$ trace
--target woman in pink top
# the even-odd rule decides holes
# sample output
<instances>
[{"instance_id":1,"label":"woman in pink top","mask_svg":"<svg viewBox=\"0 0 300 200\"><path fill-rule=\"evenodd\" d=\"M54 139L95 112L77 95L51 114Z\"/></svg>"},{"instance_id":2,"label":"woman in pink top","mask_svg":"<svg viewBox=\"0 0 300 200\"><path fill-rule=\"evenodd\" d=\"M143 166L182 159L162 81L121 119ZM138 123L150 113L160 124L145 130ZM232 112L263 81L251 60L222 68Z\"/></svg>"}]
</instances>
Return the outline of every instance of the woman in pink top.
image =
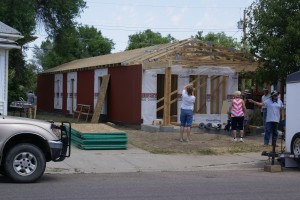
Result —
<instances>
[{"instance_id":1,"label":"woman in pink top","mask_svg":"<svg viewBox=\"0 0 300 200\"><path fill-rule=\"evenodd\" d=\"M237 141L236 137L237 133L237 129L239 129L240 133L240 141L243 142L244 130L244 114L246 111L245 103L244 102L241 98L241 93L240 91L236 91L234 94L235 97L234 98L231 103L229 110L229 111L231 115L231 123L232 127L233 141L235 142Z\"/></svg>"}]
</instances>

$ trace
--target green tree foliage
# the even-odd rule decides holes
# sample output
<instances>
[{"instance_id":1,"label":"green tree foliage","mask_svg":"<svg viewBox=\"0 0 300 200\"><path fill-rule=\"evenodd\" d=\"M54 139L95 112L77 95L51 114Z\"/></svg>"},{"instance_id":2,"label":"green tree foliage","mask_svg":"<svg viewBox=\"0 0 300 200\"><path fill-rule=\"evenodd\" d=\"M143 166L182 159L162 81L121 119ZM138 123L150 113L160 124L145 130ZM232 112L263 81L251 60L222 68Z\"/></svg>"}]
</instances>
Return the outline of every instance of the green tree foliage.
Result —
<instances>
[{"instance_id":1,"label":"green tree foliage","mask_svg":"<svg viewBox=\"0 0 300 200\"><path fill-rule=\"evenodd\" d=\"M257 57L261 65L259 66L257 76L266 81L275 83L280 79L285 80L286 76L291 73L300 70L300 4L299 0L256 0L249 8L247 12L248 19L247 22L249 30L247 39L250 45L250 52Z\"/></svg>"},{"instance_id":2,"label":"green tree foliage","mask_svg":"<svg viewBox=\"0 0 300 200\"><path fill-rule=\"evenodd\" d=\"M76 24L75 20L86 6L85 0L7 0L0 0L0 21L20 31L24 38L18 41L18 45L22 45L33 39L30 36L34 34L36 29L43 27L46 31L50 38L55 40L60 41L61 35L67 30L73 29ZM28 81L26 77L29 74L26 74L27 70L32 70L32 67L27 67L21 50L10 50L9 67L9 72L10 70L8 94L10 100L18 96L22 96L21 90L29 88L29 87L32 82Z\"/></svg>"},{"instance_id":3,"label":"green tree foliage","mask_svg":"<svg viewBox=\"0 0 300 200\"><path fill-rule=\"evenodd\" d=\"M102 33L92 26L93 27L85 26L80 26L72 30L63 35L62 44L58 44L57 42L53 42L49 40L44 41L39 48L36 45L36 49L32 52L34 52L34 57L43 68L45 70L59 65L73 60L78 59L97 56L111 53L112 48L113 49L114 45L113 41L103 36L102 37Z\"/></svg>"},{"instance_id":4,"label":"green tree foliage","mask_svg":"<svg viewBox=\"0 0 300 200\"><path fill-rule=\"evenodd\" d=\"M160 33L156 32L151 31L153 30L148 29L143 32L141 32L131 35L129 35L128 48L127 46L126 50L130 50L140 48L151 46L158 44L163 44L173 42L177 40L169 34L165 37L163 37Z\"/></svg>"},{"instance_id":5,"label":"green tree foliage","mask_svg":"<svg viewBox=\"0 0 300 200\"><path fill-rule=\"evenodd\" d=\"M21 67L22 74L22 78L16 85L15 80L19 79L15 69L11 68L9 68L8 79L9 79L8 84L9 92L8 99L8 103L12 102L13 101L19 100L19 97L26 99L26 92L31 90L34 91L36 90L37 73L36 73L34 65L26 64L25 67Z\"/></svg>"},{"instance_id":6,"label":"green tree foliage","mask_svg":"<svg viewBox=\"0 0 300 200\"><path fill-rule=\"evenodd\" d=\"M114 42L110 39L106 38L102 35L101 31L97 31L97 29L92 26L92 27L85 26L81 26L78 28L79 38L79 43L80 51L84 53L81 56L81 58L90 57L107 54L111 53L111 51L114 47Z\"/></svg>"},{"instance_id":7,"label":"green tree foliage","mask_svg":"<svg viewBox=\"0 0 300 200\"><path fill-rule=\"evenodd\" d=\"M64 62L63 61L62 58L53 50L54 48L54 43L49 40L46 40L45 42L44 40L39 48L36 44L35 47L35 49L33 51L33 55L34 59L37 63L42 68L41 71L43 71L51 68L52 67L59 65Z\"/></svg>"},{"instance_id":8,"label":"green tree foliage","mask_svg":"<svg viewBox=\"0 0 300 200\"><path fill-rule=\"evenodd\" d=\"M241 43L237 42L236 39L230 36L227 36L224 32L218 33L213 33L211 32L204 36L203 35L203 31L198 31L196 35L195 34L195 38L204 41L211 42L215 44L230 48L239 49L241 49Z\"/></svg>"},{"instance_id":9,"label":"green tree foliage","mask_svg":"<svg viewBox=\"0 0 300 200\"><path fill-rule=\"evenodd\" d=\"M72 29L76 23L75 19L76 19L85 7L86 6L86 2L82 0L63 0L65 1L57 0L42 0L44 1L39 0L35 2L37 2L37 6L36 19L44 24L45 26L46 31L50 37L51 38L53 38L60 37L58 36L64 32L62 30L71 28Z\"/></svg>"}]
</instances>

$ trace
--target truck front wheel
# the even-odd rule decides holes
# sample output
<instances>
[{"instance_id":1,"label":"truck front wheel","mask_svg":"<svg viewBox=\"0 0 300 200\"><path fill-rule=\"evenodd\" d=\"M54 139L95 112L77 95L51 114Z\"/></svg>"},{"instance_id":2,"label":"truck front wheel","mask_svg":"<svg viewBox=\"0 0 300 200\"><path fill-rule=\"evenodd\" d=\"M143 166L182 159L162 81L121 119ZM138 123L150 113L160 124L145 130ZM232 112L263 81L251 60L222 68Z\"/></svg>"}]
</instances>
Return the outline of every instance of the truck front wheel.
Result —
<instances>
[{"instance_id":1,"label":"truck front wheel","mask_svg":"<svg viewBox=\"0 0 300 200\"><path fill-rule=\"evenodd\" d=\"M294 135L291 142L291 153L298 156L300 155L300 133L298 133Z\"/></svg>"},{"instance_id":2,"label":"truck front wheel","mask_svg":"<svg viewBox=\"0 0 300 200\"><path fill-rule=\"evenodd\" d=\"M19 144L10 149L5 157L4 168L7 176L11 178L13 181L23 183L34 182L40 178L43 174L45 170L46 164L46 160L44 155L41 149L32 144L24 143L23 144Z\"/></svg>"}]
</instances>

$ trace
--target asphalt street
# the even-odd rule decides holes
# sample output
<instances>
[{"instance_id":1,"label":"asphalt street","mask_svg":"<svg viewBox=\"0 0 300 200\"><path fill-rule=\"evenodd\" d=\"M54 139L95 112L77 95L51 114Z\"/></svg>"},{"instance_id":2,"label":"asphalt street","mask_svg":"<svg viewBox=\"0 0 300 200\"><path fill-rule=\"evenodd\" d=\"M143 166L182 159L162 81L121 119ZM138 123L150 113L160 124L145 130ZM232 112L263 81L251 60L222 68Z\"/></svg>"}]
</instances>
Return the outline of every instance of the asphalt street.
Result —
<instances>
[{"instance_id":1,"label":"asphalt street","mask_svg":"<svg viewBox=\"0 0 300 200\"><path fill-rule=\"evenodd\" d=\"M19 184L11 183L4 177L0 177L0 186L1 199L24 200L91 200L105 199L106 200L115 200L119 199L126 200L181 200L185 199L222 200L269 200L281 200L283 199L296 200L300 199L299 184L299 171L288 171L281 173L268 173L261 170L212 170L202 170L204 171L182 172L145 172L123 173L104 173L72 174L45 174L37 183L31 184Z\"/></svg>"},{"instance_id":2,"label":"asphalt street","mask_svg":"<svg viewBox=\"0 0 300 200\"><path fill-rule=\"evenodd\" d=\"M263 168L265 164L269 164L268 158L260 155L260 153L248 153L229 155L185 155L181 154L173 155L152 154L137 148L129 146L128 150L81 150L73 147L71 157L62 162L49 162L44 175L36 183L28 184L21 184L13 183L6 177L0 175L0 186L1 199L24 200L51 200L55 199L74 200L95 200L99 199L112 200L120 199L131 200L144 200L153 199L166 200L199 199L212 200L220 199L241 200L265 199L279 200L284 199L295 200L300 198L299 186L300 182L299 176L300 170L296 169L286 169L282 172L275 173L265 172Z\"/></svg>"}]
</instances>

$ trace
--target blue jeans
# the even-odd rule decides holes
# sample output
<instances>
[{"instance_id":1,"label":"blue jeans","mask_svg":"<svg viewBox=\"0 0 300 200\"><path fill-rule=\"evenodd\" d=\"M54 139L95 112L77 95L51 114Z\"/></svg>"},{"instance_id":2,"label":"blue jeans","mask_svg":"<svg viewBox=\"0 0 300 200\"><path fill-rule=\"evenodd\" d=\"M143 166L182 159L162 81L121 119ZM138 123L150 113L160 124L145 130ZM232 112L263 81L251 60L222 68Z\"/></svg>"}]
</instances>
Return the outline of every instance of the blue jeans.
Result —
<instances>
[{"instance_id":1,"label":"blue jeans","mask_svg":"<svg viewBox=\"0 0 300 200\"><path fill-rule=\"evenodd\" d=\"M263 108L262 110L263 114L263 125L265 129L266 123L267 109L268 108Z\"/></svg>"},{"instance_id":2,"label":"blue jeans","mask_svg":"<svg viewBox=\"0 0 300 200\"><path fill-rule=\"evenodd\" d=\"M182 109L181 107L180 119L181 125L179 126L184 127L190 127L192 126L193 116L193 110Z\"/></svg>"},{"instance_id":3,"label":"blue jeans","mask_svg":"<svg viewBox=\"0 0 300 200\"><path fill-rule=\"evenodd\" d=\"M277 133L278 127L278 122L266 122L266 126L265 130L266 130L264 138L264 144L269 144L270 136L272 133L272 145L276 145L276 141L278 136L278 131Z\"/></svg>"}]
</instances>

